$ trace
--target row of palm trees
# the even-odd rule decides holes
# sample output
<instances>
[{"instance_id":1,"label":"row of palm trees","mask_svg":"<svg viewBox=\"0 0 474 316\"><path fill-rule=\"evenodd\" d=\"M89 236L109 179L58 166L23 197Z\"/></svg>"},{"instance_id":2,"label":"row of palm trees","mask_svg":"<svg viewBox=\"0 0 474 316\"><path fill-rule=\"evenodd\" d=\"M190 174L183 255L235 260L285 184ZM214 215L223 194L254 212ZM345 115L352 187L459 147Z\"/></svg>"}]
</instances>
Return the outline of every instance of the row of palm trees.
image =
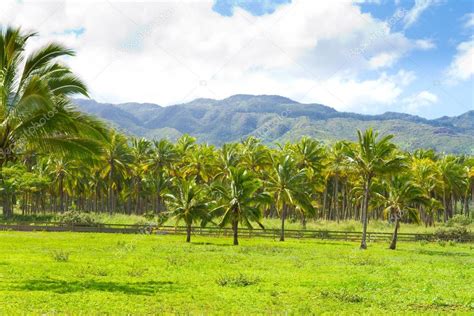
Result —
<instances>
[{"instance_id":1,"label":"row of palm trees","mask_svg":"<svg viewBox=\"0 0 474 316\"><path fill-rule=\"evenodd\" d=\"M343 141L327 146L310 137L276 147L268 147L253 137L218 148L207 144L201 144L186 134L175 143L164 140L152 141L127 137L89 116L79 112L70 104L69 96L79 94L87 96L87 88L66 66L57 61L58 57L71 56L73 52L57 44L50 44L25 57L25 49L28 39L35 35L13 28L7 28L0 33L0 190L4 216L11 216L16 208L25 213L79 211L136 214L165 214L185 223L190 241L192 225L212 223L223 226L231 225L234 232L234 244L238 244L238 226L261 225L262 217L278 217L281 221L281 241L285 239L285 222L290 218L305 223L309 219L345 220L352 219L362 220L363 228L361 248L366 248L367 220L387 217L395 223L393 249L396 244L396 235L401 221L421 221L430 226L440 220L446 221L458 212L469 216L469 201L473 195L473 158L438 154L430 150L421 150L411 153L402 152L392 141L392 136L381 137L371 129L358 133L358 142Z\"/></svg>"},{"instance_id":2,"label":"row of palm trees","mask_svg":"<svg viewBox=\"0 0 474 316\"><path fill-rule=\"evenodd\" d=\"M299 141L274 148L262 144L258 139L250 137L238 143L226 144L219 148L210 145L197 143L195 139L186 135L173 144L166 140L149 141L145 139L129 138L113 130L105 133L99 153L81 157L58 153L39 154L31 151L23 152L1 167L3 205L15 205L25 214L36 214L42 212L63 212L70 210L146 215L144 214L168 215L187 226L189 240L192 225L212 223L220 226L231 225L234 230L236 244L239 224L249 227L254 223L261 225L262 217L278 217L281 221L281 241L285 239L285 222L289 219L301 221L303 226L308 219L344 220L351 219L360 220L363 225L362 248L366 248L365 234L369 219L388 219L394 223L397 230L401 222L424 222L428 227L439 221L445 221L457 214L469 215L474 186L474 158L448 155L436 155L432 150L419 150L411 154L399 150L391 141L391 136L380 137L370 129L359 133L359 142L337 142L331 146L326 146L311 138L303 138ZM3 207L4 215L8 216L12 209Z\"/></svg>"}]
</instances>

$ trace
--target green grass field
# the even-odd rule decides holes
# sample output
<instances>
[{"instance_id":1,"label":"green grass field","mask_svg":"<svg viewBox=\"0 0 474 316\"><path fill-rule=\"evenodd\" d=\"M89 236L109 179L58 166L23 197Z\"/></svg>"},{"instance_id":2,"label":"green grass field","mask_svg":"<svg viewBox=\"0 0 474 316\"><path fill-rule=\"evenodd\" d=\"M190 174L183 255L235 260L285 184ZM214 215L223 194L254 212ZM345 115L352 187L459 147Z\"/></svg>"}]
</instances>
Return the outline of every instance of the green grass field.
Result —
<instances>
[{"instance_id":1,"label":"green grass field","mask_svg":"<svg viewBox=\"0 0 474 316\"><path fill-rule=\"evenodd\" d=\"M164 236L76 233L42 233L0 232L0 314L49 313L85 314L98 313L118 314L189 313L234 313L279 313L300 314L321 313L336 314L425 313L430 314L443 312L473 315L474 309L474 244L434 243L400 243L397 251L387 250L387 243L371 243L367 251L358 250L358 243L309 240L289 240L284 243L266 239L241 239L241 246L233 247L229 238L193 237L193 243L185 244L183 236Z\"/></svg>"}]
</instances>

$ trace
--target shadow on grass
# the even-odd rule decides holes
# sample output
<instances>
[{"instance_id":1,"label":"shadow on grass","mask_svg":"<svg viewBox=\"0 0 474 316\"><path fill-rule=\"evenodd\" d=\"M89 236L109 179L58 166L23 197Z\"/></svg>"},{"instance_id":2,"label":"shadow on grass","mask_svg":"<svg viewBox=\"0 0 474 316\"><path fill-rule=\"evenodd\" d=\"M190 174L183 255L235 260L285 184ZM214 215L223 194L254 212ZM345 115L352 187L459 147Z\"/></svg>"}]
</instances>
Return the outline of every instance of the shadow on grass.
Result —
<instances>
[{"instance_id":1,"label":"shadow on grass","mask_svg":"<svg viewBox=\"0 0 474 316\"><path fill-rule=\"evenodd\" d=\"M191 242L191 244L196 245L203 245L218 246L229 247L227 246L235 247L230 243L220 243L204 242Z\"/></svg>"},{"instance_id":2,"label":"shadow on grass","mask_svg":"<svg viewBox=\"0 0 474 316\"><path fill-rule=\"evenodd\" d=\"M432 250L421 249L417 250L412 250L409 252L413 252L415 253L428 255L435 256L439 256L458 257L467 257L472 256L471 254L464 252L452 252L448 251Z\"/></svg>"},{"instance_id":3,"label":"shadow on grass","mask_svg":"<svg viewBox=\"0 0 474 316\"><path fill-rule=\"evenodd\" d=\"M125 294L140 295L151 295L156 293L171 292L175 292L180 289L172 282L168 281L158 281L136 282L131 283L123 282L110 282L90 280L82 281L70 281L46 279L37 279L35 280L30 280L14 286L14 290L31 291L46 291L63 294L87 291L120 292Z\"/></svg>"}]
</instances>

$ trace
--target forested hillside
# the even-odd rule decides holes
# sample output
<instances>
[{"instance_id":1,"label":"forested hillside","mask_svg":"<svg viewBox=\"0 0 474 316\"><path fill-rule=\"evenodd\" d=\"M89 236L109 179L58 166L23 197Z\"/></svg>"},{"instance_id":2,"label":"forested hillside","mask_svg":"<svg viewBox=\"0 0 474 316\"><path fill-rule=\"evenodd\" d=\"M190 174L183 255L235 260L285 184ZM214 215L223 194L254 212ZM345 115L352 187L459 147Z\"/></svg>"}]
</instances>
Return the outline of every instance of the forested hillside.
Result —
<instances>
[{"instance_id":1,"label":"forested hillside","mask_svg":"<svg viewBox=\"0 0 474 316\"><path fill-rule=\"evenodd\" d=\"M366 115L337 111L332 108L318 104L302 104L281 96L235 95L224 100L198 99L188 103L164 107L154 104L125 103L116 105L100 103L93 100L75 100L76 104L83 110L107 120L117 127L132 135L154 138L167 138L173 141L185 133L197 137L198 141L221 145L226 142L238 141L249 136L255 136L267 144L276 142L295 141L304 136L309 136L325 142L333 142L337 140L355 140L355 130L373 128L384 134L396 134L394 141L403 149L412 151L419 148L432 149L442 152L472 154L474 150L474 110L456 117L446 117L430 120L408 114L389 112L379 115Z\"/></svg>"}]
</instances>

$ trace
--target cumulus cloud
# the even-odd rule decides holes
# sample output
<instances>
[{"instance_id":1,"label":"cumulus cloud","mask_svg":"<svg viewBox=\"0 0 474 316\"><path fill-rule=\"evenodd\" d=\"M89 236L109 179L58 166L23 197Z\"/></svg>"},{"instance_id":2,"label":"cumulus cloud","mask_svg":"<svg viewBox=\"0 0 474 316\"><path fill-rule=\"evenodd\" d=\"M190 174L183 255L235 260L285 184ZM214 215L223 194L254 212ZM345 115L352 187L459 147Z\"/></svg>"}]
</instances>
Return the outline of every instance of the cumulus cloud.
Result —
<instances>
[{"instance_id":1,"label":"cumulus cloud","mask_svg":"<svg viewBox=\"0 0 474 316\"><path fill-rule=\"evenodd\" d=\"M133 101L158 103L164 105L185 102L197 97L223 98L236 93L281 94L300 101L324 103L339 109L371 111L392 103L402 95L405 84L415 74L403 71L391 75L384 73L367 78L362 76L368 71L392 67L402 56L415 49L428 49L434 45L428 40L411 40L401 33L392 31L393 23L401 23L402 16L392 21L381 21L362 11L357 4L347 1L300 1L279 5L272 14L255 16L240 8L234 8L232 16L223 16L212 10L213 1L142 2L138 3L111 1L98 2L94 1L52 2L6 1L0 14L0 24L12 24L39 31L41 36L34 40L30 50L52 40L63 42L77 51L77 56L66 61L88 84L92 96L100 101L115 102Z\"/></svg>"},{"instance_id":2,"label":"cumulus cloud","mask_svg":"<svg viewBox=\"0 0 474 316\"><path fill-rule=\"evenodd\" d=\"M469 28L474 27L474 13L470 13L466 15L465 18L466 21L464 25L465 28Z\"/></svg>"},{"instance_id":3,"label":"cumulus cloud","mask_svg":"<svg viewBox=\"0 0 474 316\"><path fill-rule=\"evenodd\" d=\"M402 102L404 105L404 111L412 113L418 113L422 109L430 106L438 102L438 96L428 91L425 90L407 97L403 98Z\"/></svg>"},{"instance_id":4,"label":"cumulus cloud","mask_svg":"<svg viewBox=\"0 0 474 316\"><path fill-rule=\"evenodd\" d=\"M470 79L474 73L474 38L472 38L468 41L460 43L457 47L457 52L452 61L447 71L447 74L449 83L455 83L459 81L466 80Z\"/></svg>"}]
</instances>

